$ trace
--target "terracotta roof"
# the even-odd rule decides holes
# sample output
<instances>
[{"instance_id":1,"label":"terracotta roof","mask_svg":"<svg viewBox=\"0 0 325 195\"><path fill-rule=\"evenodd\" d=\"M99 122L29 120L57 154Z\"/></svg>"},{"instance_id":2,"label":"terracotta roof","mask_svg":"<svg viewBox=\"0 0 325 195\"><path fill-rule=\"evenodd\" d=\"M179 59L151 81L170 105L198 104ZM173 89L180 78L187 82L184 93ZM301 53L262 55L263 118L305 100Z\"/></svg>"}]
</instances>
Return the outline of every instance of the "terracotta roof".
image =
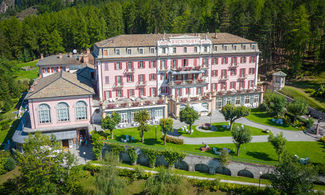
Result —
<instances>
[{"instance_id":1,"label":"terracotta roof","mask_svg":"<svg viewBox=\"0 0 325 195\"><path fill-rule=\"evenodd\" d=\"M49 98L54 97L75 96L86 95L90 95L94 94L94 90L92 87L91 81L83 76L76 74L70 73L63 71L56 73L43 78L36 79L33 85L26 96L26 99Z\"/></svg>"},{"instance_id":2,"label":"terracotta roof","mask_svg":"<svg viewBox=\"0 0 325 195\"><path fill-rule=\"evenodd\" d=\"M199 35L203 40L207 35L207 38L211 40L213 44L239 43L255 43L255 42L235 35L227 33L187 33L185 34L135 34L119 35L99 42L95 43L96 46L101 47L119 47L152 46L156 46L158 40L160 40L165 36L166 40L170 37L174 37L184 35L195 36Z\"/></svg>"}]
</instances>

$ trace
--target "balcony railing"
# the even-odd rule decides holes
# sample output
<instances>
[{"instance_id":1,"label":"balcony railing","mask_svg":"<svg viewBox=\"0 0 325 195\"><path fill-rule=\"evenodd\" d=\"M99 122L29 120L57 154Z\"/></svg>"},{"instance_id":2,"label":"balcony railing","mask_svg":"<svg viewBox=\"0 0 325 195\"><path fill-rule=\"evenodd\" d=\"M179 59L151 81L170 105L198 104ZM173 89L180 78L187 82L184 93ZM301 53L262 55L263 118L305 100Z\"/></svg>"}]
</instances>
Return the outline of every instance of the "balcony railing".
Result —
<instances>
[{"instance_id":1,"label":"balcony railing","mask_svg":"<svg viewBox=\"0 0 325 195\"><path fill-rule=\"evenodd\" d=\"M122 88L123 87L123 83L117 83L119 82L115 83L114 84L114 88Z\"/></svg>"},{"instance_id":2,"label":"balcony railing","mask_svg":"<svg viewBox=\"0 0 325 195\"><path fill-rule=\"evenodd\" d=\"M137 84L137 86L144 86L148 83L145 81L138 81Z\"/></svg>"},{"instance_id":3,"label":"balcony railing","mask_svg":"<svg viewBox=\"0 0 325 195\"><path fill-rule=\"evenodd\" d=\"M232 63L231 65L230 63L230 68L237 68L239 66L238 63Z\"/></svg>"},{"instance_id":4,"label":"balcony railing","mask_svg":"<svg viewBox=\"0 0 325 195\"><path fill-rule=\"evenodd\" d=\"M197 80L179 80L171 81L168 83L172 86L182 86L197 85L205 85L206 83L206 78L201 78Z\"/></svg>"},{"instance_id":5,"label":"balcony railing","mask_svg":"<svg viewBox=\"0 0 325 195\"><path fill-rule=\"evenodd\" d=\"M127 74L133 74L134 73L134 69L126 69L124 73Z\"/></svg>"},{"instance_id":6,"label":"balcony railing","mask_svg":"<svg viewBox=\"0 0 325 195\"><path fill-rule=\"evenodd\" d=\"M224 81L228 80L228 76L226 75L224 75L220 77L219 78L220 81Z\"/></svg>"},{"instance_id":7,"label":"balcony railing","mask_svg":"<svg viewBox=\"0 0 325 195\"><path fill-rule=\"evenodd\" d=\"M168 67L163 67L158 69L160 70L158 71L163 72L167 72L168 71Z\"/></svg>"},{"instance_id":8,"label":"balcony railing","mask_svg":"<svg viewBox=\"0 0 325 195\"><path fill-rule=\"evenodd\" d=\"M246 79L247 78L247 74L240 74L238 78L239 79Z\"/></svg>"}]
</instances>

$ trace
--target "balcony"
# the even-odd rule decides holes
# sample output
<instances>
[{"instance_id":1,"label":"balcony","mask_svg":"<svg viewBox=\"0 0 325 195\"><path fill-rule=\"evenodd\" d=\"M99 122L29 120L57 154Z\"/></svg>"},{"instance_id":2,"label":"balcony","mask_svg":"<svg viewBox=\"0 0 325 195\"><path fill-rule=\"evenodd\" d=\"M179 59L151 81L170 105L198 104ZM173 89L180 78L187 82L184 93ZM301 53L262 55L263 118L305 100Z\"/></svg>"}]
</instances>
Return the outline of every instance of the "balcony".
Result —
<instances>
[{"instance_id":1,"label":"balcony","mask_svg":"<svg viewBox=\"0 0 325 195\"><path fill-rule=\"evenodd\" d=\"M227 81L228 80L228 76L226 75L224 75L218 78L220 79L218 80L223 81Z\"/></svg>"},{"instance_id":2,"label":"balcony","mask_svg":"<svg viewBox=\"0 0 325 195\"><path fill-rule=\"evenodd\" d=\"M165 100L158 97L149 97L135 98L131 97L133 98L122 98L110 99L105 101L103 107L106 109L121 109L137 107L163 105L167 104Z\"/></svg>"},{"instance_id":3,"label":"balcony","mask_svg":"<svg viewBox=\"0 0 325 195\"><path fill-rule=\"evenodd\" d=\"M228 68L234 69L238 67L239 66L238 63L234 63L230 64L230 67Z\"/></svg>"},{"instance_id":4,"label":"balcony","mask_svg":"<svg viewBox=\"0 0 325 195\"><path fill-rule=\"evenodd\" d=\"M116 84L115 82L113 88L122 88L123 87L123 83L121 83L117 82Z\"/></svg>"},{"instance_id":5,"label":"balcony","mask_svg":"<svg viewBox=\"0 0 325 195\"><path fill-rule=\"evenodd\" d=\"M238 78L240 80L247 79L247 74L240 74Z\"/></svg>"},{"instance_id":6,"label":"balcony","mask_svg":"<svg viewBox=\"0 0 325 195\"><path fill-rule=\"evenodd\" d=\"M196 66L194 67L185 67L171 68L172 72L171 73L175 75L188 74L195 74L204 73L204 71L201 66Z\"/></svg>"},{"instance_id":7,"label":"balcony","mask_svg":"<svg viewBox=\"0 0 325 195\"><path fill-rule=\"evenodd\" d=\"M126 74L133 74L134 73L134 69L127 69L123 72Z\"/></svg>"},{"instance_id":8,"label":"balcony","mask_svg":"<svg viewBox=\"0 0 325 195\"><path fill-rule=\"evenodd\" d=\"M138 87L141 87L146 86L147 82L145 81L138 81L137 84Z\"/></svg>"},{"instance_id":9,"label":"balcony","mask_svg":"<svg viewBox=\"0 0 325 195\"><path fill-rule=\"evenodd\" d=\"M159 72L167 72L168 71L168 67L161 67L163 68L159 68Z\"/></svg>"},{"instance_id":10,"label":"balcony","mask_svg":"<svg viewBox=\"0 0 325 195\"><path fill-rule=\"evenodd\" d=\"M170 80L169 85L173 87L182 86L190 87L191 86L203 86L207 84L207 78L205 77L203 77L197 80L179 80L171 81Z\"/></svg>"},{"instance_id":11,"label":"balcony","mask_svg":"<svg viewBox=\"0 0 325 195\"><path fill-rule=\"evenodd\" d=\"M201 70L208 70L209 68L209 66L207 65L203 65L201 68Z\"/></svg>"}]
</instances>

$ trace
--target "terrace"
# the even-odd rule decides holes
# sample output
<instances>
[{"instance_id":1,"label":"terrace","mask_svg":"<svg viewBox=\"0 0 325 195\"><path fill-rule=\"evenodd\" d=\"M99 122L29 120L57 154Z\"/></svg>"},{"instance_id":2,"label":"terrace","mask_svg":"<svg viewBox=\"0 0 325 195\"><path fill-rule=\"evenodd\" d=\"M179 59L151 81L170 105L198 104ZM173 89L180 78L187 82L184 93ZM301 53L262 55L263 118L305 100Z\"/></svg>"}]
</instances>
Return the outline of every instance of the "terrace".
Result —
<instances>
[{"instance_id":1,"label":"terrace","mask_svg":"<svg viewBox=\"0 0 325 195\"><path fill-rule=\"evenodd\" d=\"M162 98L158 97L145 97L137 98L131 97L129 98L125 98L113 99L113 98L106 100L103 104L104 108L107 109L119 109L135 107L154 106L160 105L164 105L166 104L166 100Z\"/></svg>"}]
</instances>

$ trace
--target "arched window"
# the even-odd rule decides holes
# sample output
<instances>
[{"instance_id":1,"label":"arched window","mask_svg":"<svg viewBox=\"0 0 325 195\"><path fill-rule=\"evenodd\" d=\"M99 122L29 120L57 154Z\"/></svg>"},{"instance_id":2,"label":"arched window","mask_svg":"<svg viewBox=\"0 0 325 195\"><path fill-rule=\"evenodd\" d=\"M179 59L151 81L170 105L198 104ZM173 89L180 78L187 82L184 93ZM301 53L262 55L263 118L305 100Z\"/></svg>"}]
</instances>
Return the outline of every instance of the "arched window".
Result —
<instances>
[{"instance_id":1,"label":"arched window","mask_svg":"<svg viewBox=\"0 0 325 195\"><path fill-rule=\"evenodd\" d=\"M69 121L69 107L67 103L62 103L64 102L60 103L57 106L57 117L58 121Z\"/></svg>"},{"instance_id":2,"label":"arched window","mask_svg":"<svg viewBox=\"0 0 325 195\"><path fill-rule=\"evenodd\" d=\"M83 119L87 119L87 104L83 101L78 101L76 104L76 119L79 120Z\"/></svg>"},{"instance_id":3,"label":"arched window","mask_svg":"<svg viewBox=\"0 0 325 195\"><path fill-rule=\"evenodd\" d=\"M50 110L50 106L46 104L41 104L40 106L39 104L38 111L39 119L39 123L50 123L51 121Z\"/></svg>"}]
</instances>

